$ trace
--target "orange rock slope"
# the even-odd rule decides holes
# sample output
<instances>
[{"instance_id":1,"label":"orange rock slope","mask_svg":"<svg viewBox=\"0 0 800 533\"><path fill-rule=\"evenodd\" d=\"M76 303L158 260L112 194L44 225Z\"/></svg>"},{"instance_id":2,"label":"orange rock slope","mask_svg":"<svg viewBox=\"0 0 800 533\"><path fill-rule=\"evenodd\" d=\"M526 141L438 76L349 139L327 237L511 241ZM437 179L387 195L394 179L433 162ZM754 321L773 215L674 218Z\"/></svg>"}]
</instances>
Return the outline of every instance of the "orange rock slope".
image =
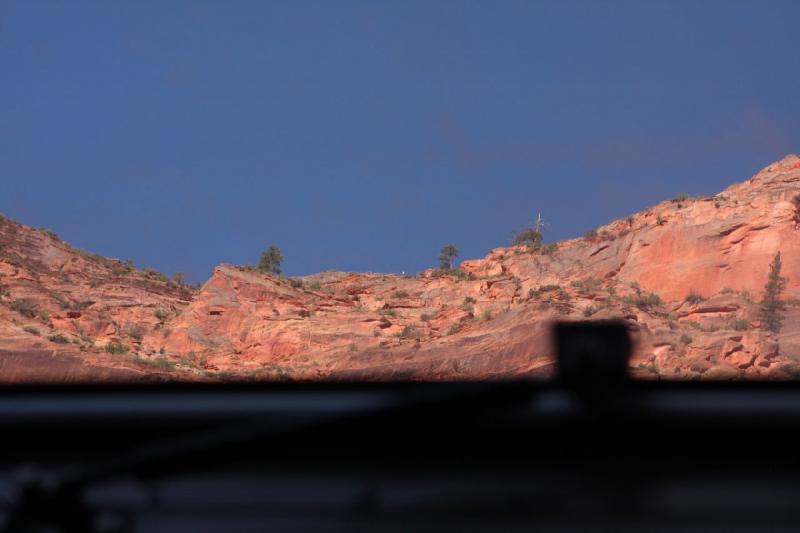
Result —
<instances>
[{"instance_id":1,"label":"orange rock slope","mask_svg":"<svg viewBox=\"0 0 800 533\"><path fill-rule=\"evenodd\" d=\"M282 278L223 263L199 290L170 281L155 271L138 271L129 264L74 249L53 234L0 218L0 380L9 381L296 379L462 379L552 375L553 364L548 334L551 321L620 317L628 323L637 343L631 370L637 376L681 379L800 378L800 215L794 199L800 192L800 158L790 155L747 180L709 198L674 198L624 219L615 220L582 237L533 250L521 245L494 249L484 259L464 261L455 273L431 271L412 276L328 272L300 278ZM782 255L788 305L783 330L777 335L760 331L758 304L772 258L780 250Z\"/></svg>"}]
</instances>

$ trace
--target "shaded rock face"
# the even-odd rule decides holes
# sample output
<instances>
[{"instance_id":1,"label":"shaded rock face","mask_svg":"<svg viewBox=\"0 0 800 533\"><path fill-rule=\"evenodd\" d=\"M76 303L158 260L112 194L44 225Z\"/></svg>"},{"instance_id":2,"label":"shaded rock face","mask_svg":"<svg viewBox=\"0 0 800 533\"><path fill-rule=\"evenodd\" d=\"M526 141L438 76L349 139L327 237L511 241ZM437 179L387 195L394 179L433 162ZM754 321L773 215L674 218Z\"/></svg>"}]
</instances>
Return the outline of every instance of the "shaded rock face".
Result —
<instances>
[{"instance_id":1,"label":"shaded rock face","mask_svg":"<svg viewBox=\"0 0 800 533\"><path fill-rule=\"evenodd\" d=\"M709 198L677 198L597 228L596 235L560 242L556 249L530 250L523 246L496 248L483 259L463 261L458 275L429 270L417 276L328 272L290 280L222 264L199 290L167 281L156 273L137 271L124 263L76 250L46 232L0 218L0 380L61 380L178 379L187 380L246 379L474 379L553 375L549 330L552 321L621 317L630 325L636 347L631 369L636 377L680 379L792 378L800 374L800 256L800 216L795 198L800 192L800 158L790 155L747 180ZM789 304L783 330L777 336L759 330L758 305L771 260L781 250Z\"/></svg>"},{"instance_id":2,"label":"shaded rock face","mask_svg":"<svg viewBox=\"0 0 800 533\"><path fill-rule=\"evenodd\" d=\"M171 366L168 361L149 359L144 339L162 328L164 320L180 313L194 298L195 290L168 281L159 274L151 271L137 271L125 262L105 258L70 247L51 232L33 229L0 217L0 355L0 381L80 381L101 379L126 380L147 376L169 375L162 371ZM125 353L110 354L105 348L110 345L124 347Z\"/></svg>"}]
</instances>

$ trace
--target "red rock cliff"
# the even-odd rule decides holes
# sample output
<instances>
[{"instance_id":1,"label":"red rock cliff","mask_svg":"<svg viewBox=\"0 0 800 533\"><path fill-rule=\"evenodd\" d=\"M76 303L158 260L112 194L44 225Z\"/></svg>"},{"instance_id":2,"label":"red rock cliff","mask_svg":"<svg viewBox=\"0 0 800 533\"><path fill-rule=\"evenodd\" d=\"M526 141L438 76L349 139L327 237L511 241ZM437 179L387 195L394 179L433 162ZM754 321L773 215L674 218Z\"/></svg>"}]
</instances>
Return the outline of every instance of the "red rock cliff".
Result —
<instances>
[{"instance_id":1,"label":"red rock cliff","mask_svg":"<svg viewBox=\"0 0 800 533\"><path fill-rule=\"evenodd\" d=\"M326 273L289 280L266 275L241 267L221 264L199 291L166 281L156 273L135 271L120 262L75 250L53 236L7 220L0 221L0 379L228 379L459 379L551 374L552 361L547 331L551 320L624 317L638 341L632 370L639 376L677 378L800 377L800 335L800 238L800 216L794 199L800 192L800 158L790 155L747 180L708 198L677 198L597 228L596 235L556 243L556 249L495 248L484 259L463 261L459 277L428 271L418 276L340 273ZM786 324L778 336L760 331L756 308L774 253L782 251L784 276L788 277Z\"/></svg>"}]
</instances>

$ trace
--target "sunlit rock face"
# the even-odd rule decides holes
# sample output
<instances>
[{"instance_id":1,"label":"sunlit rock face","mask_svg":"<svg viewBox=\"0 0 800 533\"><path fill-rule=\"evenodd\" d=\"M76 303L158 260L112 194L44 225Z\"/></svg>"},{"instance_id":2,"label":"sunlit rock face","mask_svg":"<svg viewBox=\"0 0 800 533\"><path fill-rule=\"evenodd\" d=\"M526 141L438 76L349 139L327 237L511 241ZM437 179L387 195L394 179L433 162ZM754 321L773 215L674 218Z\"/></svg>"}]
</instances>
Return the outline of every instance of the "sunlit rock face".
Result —
<instances>
[{"instance_id":1,"label":"sunlit rock face","mask_svg":"<svg viewBox=\"0 0 800 533\"><path fill-rule=\"evenodd\" d=\"M636 377L677 379L800 378L800 294L800 216L794 199L800 192L800 157L789 156L711 198L673 198L638 213L597 228L595 234L557 243L557 248L500 247L482 259L463 261L457 276L430 270L414 276L327 272L290 280L223 263L202 287L194 288L170 281L156 273L134 270L124 263L74 249L47 232L0 218L0 381L295 379L299 380L476 379L524 376L547 377L554 373L548 326L554 321L620 317L628 323L637 343L631 369ZM779 335L761 332L757 309L772 258L780 250L787 279L785 324Z\"/></svg>"}]
</instances>

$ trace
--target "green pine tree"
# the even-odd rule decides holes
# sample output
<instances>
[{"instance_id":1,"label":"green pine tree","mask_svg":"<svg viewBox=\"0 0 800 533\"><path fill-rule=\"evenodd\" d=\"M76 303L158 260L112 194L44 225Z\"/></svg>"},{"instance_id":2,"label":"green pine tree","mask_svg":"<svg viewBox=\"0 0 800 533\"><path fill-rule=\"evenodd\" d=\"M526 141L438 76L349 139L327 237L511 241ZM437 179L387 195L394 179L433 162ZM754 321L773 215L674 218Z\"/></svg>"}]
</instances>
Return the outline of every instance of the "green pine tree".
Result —
<instances>
[{"instance_id":1,"label":"green pine tree","mask_svg":"<svg viewBox=\"0 0 800 533\"><path fill-rule=\"evenodd\" d=\"M441 270L453 270L455 259L459 256L459 251L457 247L451 244L448 244L441 249L439 257L440 265Z\"/></svg>"},{"instance_id":2,"label":"green pine tree","mask_svg":"<svg viewBox=\"0 0 800 533\"><path fill-rule=\"evenodd\" d=\"M781 295L786 286L788 279L780 275L782 265L780 252L777 252L770 266L770 270L767 282L765 286L763 299L761 303L760 314L762 329L775 333L779 332L782 326L783 320L783 311L785 310L786 304Z\"/></svg>"},{"instance_id":3,"label":"green pine tree","mask_svg":"<svg viewBox=\"0 0 800 533\"><path fill-rule=\"evenodd\" d=\"M268 250L262 253L257 268L260 272L271 273L277 275L281 274L281 265L284 258L279 248L275 245L271 245Z\"/></svg>"}]
</instances>

